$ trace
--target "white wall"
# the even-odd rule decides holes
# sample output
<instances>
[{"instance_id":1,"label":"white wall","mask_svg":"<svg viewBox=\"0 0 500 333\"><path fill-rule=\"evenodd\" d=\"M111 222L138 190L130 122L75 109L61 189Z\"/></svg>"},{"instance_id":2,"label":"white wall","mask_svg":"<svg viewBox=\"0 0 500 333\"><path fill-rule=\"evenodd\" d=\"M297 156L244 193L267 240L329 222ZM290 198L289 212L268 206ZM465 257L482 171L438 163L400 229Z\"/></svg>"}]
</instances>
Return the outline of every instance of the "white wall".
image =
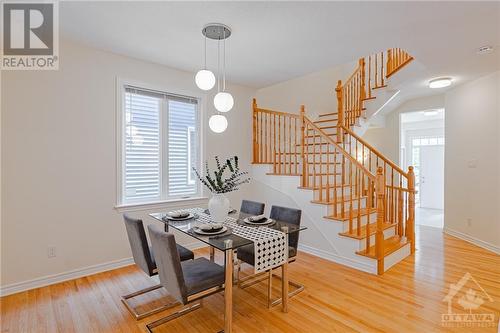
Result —
<instances>
[{"instance_id":1,"label":"white wall","mask_svg":"<svg viewBox=\"0 0 500 333\"><path fill-rule=\"evenodd\" d=\"M114 209L116 202L115 82L117 76L162 87L171 92L200 93L194 84L194 74L105 52L65 41L61 42L60 67L59 71L7 71L2 73L1 92L2 178L1 287L24 281L130 257L129 246L120 213ZM228 114L229 128L224 134L214 134L206 129L206 156L238 154L244 167L249 165L251 154L251 99L255 93L254 89L233 85L228 86L235 99L235 108ZM210 97L203 111L205 124L213 110ZM57 258L47 259L47 246L56 246ZM239 206L244 189L230 198L233 205ZM142 216L148 224L152 220L146 216L147 211L135 211L131 215ZM185 244L192 241L184 238L180 242ZM159 211L173 206L164 205Z\"/></svg>"},{"instance_id":2,"label":"white wall","mask_svg":"<svg viewBox=\"0 0 500 333\"><path fill-rule=\"evenodd\" d=\"M491 246L496 247L496 251L500 251L500 118L500 71L454 88L446 94L445 103L445 131L446 139L445 162L445 230L458 236L472 241L486 247Z\"/></svg>"},{"instance_id":3,"label":"white wall","mask_svg":"<svg viewBox=\"0 0 500 333\"><path fill-rule=\"evenodd\" d=\"M374 127L370 128L364 133L363 138L364 139L387 157L399 165L399 150L400 144L399 140L400 130L400 114L408 112L428 110L431 109L444 108L444 95L433 95L424 97L413 99L403 103L392 112L385 116L385 127Z\"/></svg>"},{"instance_id":4,"label":"white wall","mask_svg":"<svg viewBox=\"0 0 500 333\"><path fill-rule=\"evenodd\" d=\"M337 101L335 89L339 79L344 80L350 76L356 67L357 63L350 63L348 64L335 67L303 76L261 89L257 90L257 102L259 106L263 108L292 113L299 113L301 105L305 105L307 115L313 120L318 114L336 112L337 110Z\"/></svg>"}]
</instances>

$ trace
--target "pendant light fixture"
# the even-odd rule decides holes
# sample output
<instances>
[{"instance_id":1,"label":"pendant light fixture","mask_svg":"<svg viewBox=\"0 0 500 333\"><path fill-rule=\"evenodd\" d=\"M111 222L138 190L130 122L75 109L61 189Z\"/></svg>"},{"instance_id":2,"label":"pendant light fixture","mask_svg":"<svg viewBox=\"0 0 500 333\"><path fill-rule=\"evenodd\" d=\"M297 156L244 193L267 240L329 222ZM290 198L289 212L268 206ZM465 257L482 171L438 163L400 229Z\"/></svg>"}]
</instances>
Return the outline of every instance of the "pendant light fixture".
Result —
<instances>
[{"instance_id":1,"label":"pendant light fixture","mask_svg":"<svg viewBox=\"0 0 500 333\"><path fill-rule=\"evenodd\" d=\"M207 70L207 63L206 58L207 60L206 47L206 37L205 35L204 44L204 67L203 69L198 71L195 77L195 81L197 86L201 89L207 91L212 89L215 85L216 80L215 79L215 75L209 70Z\"/></svg>"},{"instance_id":2,"label":"pendant light fixture","mask_svg":"<svg viewBox=\"0 0 500 333\"><path fill-rule=\"evenodd\" d=\"M218 112L217 114L211 116L209 120L209 126L212 131L216 133L222 133L227 129L228 123L227 118L219 112L227 112L231 110L234 105L234 100L231 94L226 91L225 72L225 49L225 41L231 34L230 28L220 23L211 23L213 24L208 24L202 29L202 33L205 37L205 66L204 70L200 70L197 74L195 79L197 84L200 89L209 90L215 85L215 77L212 72L208 71L206 68L206 38L218 41L217 72L217 81L218 93L215 95L213 103L215 108ZM209 81L204 78L209 76L211 74L213 77L213 84L207 89L203 89L203 87L208 87L208 84L202 84ZM221 70L221 65L220 46L222 40L223 42L223 48L222 71ZM205 73L207 70L210 74Z\"/></svg>"}]
</instances>

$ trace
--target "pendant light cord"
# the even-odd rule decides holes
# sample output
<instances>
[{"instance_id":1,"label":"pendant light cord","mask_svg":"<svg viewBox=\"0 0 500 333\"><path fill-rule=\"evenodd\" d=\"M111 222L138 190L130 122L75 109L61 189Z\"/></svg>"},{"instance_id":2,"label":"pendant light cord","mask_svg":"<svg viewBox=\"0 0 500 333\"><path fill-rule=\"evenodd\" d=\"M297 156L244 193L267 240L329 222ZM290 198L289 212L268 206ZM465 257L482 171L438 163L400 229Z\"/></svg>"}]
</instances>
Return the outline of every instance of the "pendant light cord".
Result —
<instances>
[{"instance_id":1,"label":"pendant light cord","mask_svg":"<svg viewBox=\"0 0 500 333\"><path fill-rule=\"evenodd\" d=\"M226 92L225 91L226 87L226 34L226 30L227 29L223 28L223 67L223 87L222 91Z\"/></svg>"},{"instance_id":2,"label":"pendant light cord","mask_svg":"<svg viewBox=\"0 0 500 333\"><path fill-rule=\"evenodd\" d=\"M220 92L220 76L221 78L220 71L221 73L220 68L220 38L218 41L218 46L217 44L218 50L218 54L217 58L218 66L217 80L218 86L218 92Z\"/></svg>"},{"instance_id":3,"label":"pendant light cord","mask_svg":"<svg viewBox=\"0 0 500 333\"><path fill-rule=\"evenodd\" d=\"M207 67L207 38L205 34L204 37L205 35L204 42L204 68L206 71Z\"/></svg>"}]
</instances>

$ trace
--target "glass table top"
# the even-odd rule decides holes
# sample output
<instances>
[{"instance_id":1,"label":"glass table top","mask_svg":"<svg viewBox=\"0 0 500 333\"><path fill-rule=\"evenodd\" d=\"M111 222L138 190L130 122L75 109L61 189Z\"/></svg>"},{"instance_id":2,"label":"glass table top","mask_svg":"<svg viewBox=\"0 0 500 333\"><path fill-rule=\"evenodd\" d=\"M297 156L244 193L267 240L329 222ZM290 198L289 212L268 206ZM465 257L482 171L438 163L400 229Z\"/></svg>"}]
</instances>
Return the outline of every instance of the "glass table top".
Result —
<instances>
[{"instance_id":1,"label":"glass table top","mask_svg":"<svg viewBox=\"0 0 500 333\"><path fill-rule=\"evenodd\" d=\"M232 229L227 227L228 230L222 234L215 235L211 236L201 235L194 232L193 228L203 222L199 221L199 216L197 213L193 218L186 220L174 221L166 219L167 211L148 214L153 218L165 224L167 229L171 227L198 240L222 251L233 249L236 249L242 246L253 244L254 243L250 240L239 236L232 233ZM277 220L274 224L265 227L270 228L284 232L288 234L296 233L307 229L306 227L288 223L284 221ZM260 225L255 226L245 223L243 219L253 215L242 213L233 213L228 216L237 219L236 223L250 227L264 227Z\"/></svg>"}]
</instances>

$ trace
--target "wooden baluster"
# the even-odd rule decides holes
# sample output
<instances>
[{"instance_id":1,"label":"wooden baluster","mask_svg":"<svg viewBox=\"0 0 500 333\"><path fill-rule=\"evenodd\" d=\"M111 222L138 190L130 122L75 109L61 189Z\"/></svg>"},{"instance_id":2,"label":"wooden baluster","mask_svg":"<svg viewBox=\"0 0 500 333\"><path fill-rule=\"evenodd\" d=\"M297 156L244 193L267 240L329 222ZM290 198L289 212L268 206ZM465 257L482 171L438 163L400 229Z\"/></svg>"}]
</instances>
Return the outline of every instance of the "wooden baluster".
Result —
<instances>
[{"instance_id":1,"label":"wooden baluster","mask_svg":"<svg viewBox=\"0 0 500 333\"><path fill-rule=\"evenodd\" d=\"M379 275L383 274L384 270L384 241L383 226L385 214L385 202L384 198L385 192L385 176L382 167L379 167L377 170L376 186L377 198L377 221L375 243L375 249L377 261L377 274Z\"/></svg>"},{"instance_id":2,"label":"wooden baluster","mask_svg":"<svg viewBox=\"0 0 500 333\"><path fill-rule=\"evenodd\" d=\"M378 54L375 54L374 67L374 83L375 81L374 87L378 87L378 64L377 60L378 58Z\"/></svg>"},{"instance_id":3,"label":"wooden baluster","mask_svg":"<svg viewBox=\"0 0 500 333\"><path fill-rule=\"evenodd\" d=\"M306 177L306 173L307 163L305 157L305 109L304 105L301 105L300 111L301 133L301 149L302 171L302 187L306 187L307 186Z\"/></svg>"},{"instance_id":4,"label":"wooden baluster","mask_svg":"<svg viewBox=\"0 0 500 333\"><path fill-rule=\"evenodd\" d=\"M334 173L335 175L333 179L334 184L333 186L334 190L333 194L334 198L334 216L337 216L338 213L337 208L338 204L337 199L337 191L338 189L337 184L338 186L337 180L337 176L336 178L337 172L337 150L334 145L333 149L334 159Z\"/></svg>"},{"instance_id":5,"label":"wooden baluster","mask_svg":"<svg viewBox=\"0 0 500 333\"><path fill-rule=\"evenodd\" d=\"M323 201L323 170L322 166L323 166L322 160L323 158L322 149L323 137L318 133L320 139L319 142L319 148L320 152L319 157L319 186L320 190L319 195L319 200L322 201Z\"/></svg>"},{"instance_id":6,"label":"wooden baluster","mask_svg":"<svg viewBox=\"0 0 500 333\"><path fill-rule=\"evenodd\" d=\"M415 177L414 170L413 166L410 166L408 172L408 188L409 192L408 197L409 195L408 202L408 218L406 228L406 235L407 239L411 242L411 254L415 253Z\"/></svg>"},{"instance_id":7,"label":"wooden baluster","mask_svg":"<svg viewBox=\"0 0 500 333\"><path fill-rule=\"evenodd\" d=\"M299 135L297 131L297 118L293 118L293 129L294 133L295 133L293 137L294 141L293 150L293 154L295 162L295 174L298 174L299 172L298 167L299 169L297 158L297 136Z\"/></svg>"},{"instance_id":8,"label":"wooden baluster","mask_svg":"<svg viewBox=\"0 0 500 333\"><path fill-rule=\"evenodd\" d=\"M252 159L253 163L258 163L257 151L258 147L257 140L257 105L256 100L257 99L253 98L252 110L253 124L252 138L253 146L253 151L252 149L253 154L253 158Z\"/></svg>"},{"instance_id":9,"label":"wooden baluster","mask_svg":"<svg viewBox=\"0 0 500 333\"><path fill-rule=\"evenodd\" d=\"M327 175L326 180L326 201L329 202L330 202L330 174L329 176L330 170L330 142L329 144L327 140L326 163L326 171ZM333 175L334 179L336 177L335 172L336 171L333 171Z\"/></svg>"},{"instance_id":10,"label":"wooden baluster","mask_svg":"<svg viewBox=\"0 0 500 333\"><path fill-rule=\"evenodd\" d=\"M354 194L353 183L353 166L354 166L352 162L350 162L349 165L349 185L350 189L349 194L349 233L353 234L352 233L353 229L353 198ZM345 201L345 197L343 197L341 201Z\"/></svg>"},{"instance_id":11,"label":"wooden baluster","mask_svg":"<svg viewBox=\"0 0 500 333\"><path fill-rule=\"evenodd\" d=\"M368 58L368 98L371 98L372 96L372 91L371 74L371 63L372 59L371 54Z\"/></svg>"},{"instance_id":12,"label":"wooden baluster","mask_svg":"<svg viewBox=\"0 0 500 333\"><path fill-rule=\"evenodd\" d=\"M343 134L342 127L344 123L344 114L342 94L342 85L341 80L338 80L337 86L335 90L337 95L337 109L338 115L337 113L338 118L337 123L337 139L336 137L337 142L342 143L343 141Z\"/></svg>"},{"instance_id":13,"label":"wooden baluster","mask_svg":"<svg viewBox=\"0 0 500 333\"><path fill-rule=\"evenodd\" d=\"M340 199L341 209L341 217L344 218L345 218L345 207L344 200L346 196L344 191L347 190L347 187L345 183L346 178L345 175L346 171L345 164L345 157L342 153L342 167L341 186L341 195Z\"/></svg>"},{"instance_id":14,"label":"wooden baluster","mask_svg":"<svg viewBox=\"0 0 500 333\"><path fill-rule=\"evenodd\" d=\"M277 165L279 158L277 149L276 138L276 114L273 114L272 125L272 127L270 127L270 132L269 134L273 149L273 163L274 173L277 174L278 172L278 165ZM272 133L272 139L271 136L271 131Z\"/></svg>"},{"instance_id":15,"label":"wooden baluster","mask_svg":"<svg viewBox=\"0 0 500 333\"><path fill-rule=\"evenodd\" d=\"M368 195L366 201L366 206L368 210L366 226L367 226L366 248L368 250L370 247L370 228L369 230L370 220L371 214L369 213L373 205L373 194L374 190L373 185L374 187L373 182L371 179L367 178L368 184Z\"/></svg>"},{"instance_id":16,"label":"wooden baluster","mask_svg":"<svg viewBox=\"0 0 500 333\"><path fill-rule=\"evenodd\" d=\"M292 122L292 118L290 117L288 117L288 146L289 154L288 152L289 162L289 174L292 174L292 138L291 140L292 128L291 124Z\"/></svg>"},{"instance_id":17,"label":"wooden baluster","mask_svg":"<svg viewBox=\"0 0 500 333\"><path fill-rule=\"evenodd\" d=\"M281 152L282 154L281 147L281 115L278 115L278 124L277 128L278 132L278 139L277 143L278 155L278 166L279 174L282 174L282 163L281 161L282 157Z\"/></svg>"},{"instance_id":18,"label":"wooden baluster","mask_svg":"<svg viewBox=\"0 0 500 333\"><path fill-rule=\"evenodd\" d=\"M357 166L356 169L356 187L358 188L357 199L357 235L361 237L361 191L359 187L361 184L361 175L362 177L361 171Z\"/></svg>"},{"instance_id":19,"label":"wooden baluster","mask_svg":"<svg viewBox=\"0 0 500 333\"><path fill-rule=\"evenodd\" d=\"M404 196L403 198L404 193L402 190L402 185L403 187L402 180L402 176L400 173L399 178L399 189L397 193L398 193L398 208L397 217L398 229L398 233L399 237L404 235L403 216L403 212Z\"/></svg>"},{"instance_id":20,"label":"wooden baluster","mask_svg":"<svg viewBox=\"0 0 500 333\"><path fill-rule=\"evenodd\" d=\"M263 151L264 153L265 144L263 139L264 137L264 131L263 118L263 114L264 113L260 112L260 152L261 156L260 161L263 163L265 163L264 156Z\"/></svg>"},{"instance_id":21,"label":"wooden baluster","mask_svg":"<svg viewBox=\"0 0 500 333\"><path fill-rule=\"evenodd\" d=\"M386 68L387 66L386 75L389 76L392 72L392 49L388 49L387 52L387 63Z\"/></svg>"},{"instance_id":22,"label":"wooden baluster","mask_svg":"<svg viewBox=\"0 0 500 333\"><path fill-rule=\"evenodd\" d=\"M313 188L315 189L317 188L316 183L316 178L317 174L316 169L316 154L317 156L316 147L316 130L314 130L313 133L313 141L312 145L313 157Z\"/></svg>"},{"instance_id":23,"label":"wooden baluster","mask_svg":"<svg viewBox=\"0 0 500 333\"><path fill-rule=\"evenodd\" d=\"M270 147L269 148L268 137L268 127L270 132L271 130L271 129L269 125L270 118L268 113L264 113L265 115L265 128L264 132L265 136L265 156L266 163L269 163L269 154L268 150Z\"/></svg>"},{"instance_id":24,"label":"wooden baluster","mask_svg":"<svg viewBox=\"0 0 500 333\"><path fill-rule=\"evenodd\" d=\"M381 52L381 58L380 67L381 75L380 73L381 79L381 86L384 86L384 52Z\"/></svg>"}]
</instances>

